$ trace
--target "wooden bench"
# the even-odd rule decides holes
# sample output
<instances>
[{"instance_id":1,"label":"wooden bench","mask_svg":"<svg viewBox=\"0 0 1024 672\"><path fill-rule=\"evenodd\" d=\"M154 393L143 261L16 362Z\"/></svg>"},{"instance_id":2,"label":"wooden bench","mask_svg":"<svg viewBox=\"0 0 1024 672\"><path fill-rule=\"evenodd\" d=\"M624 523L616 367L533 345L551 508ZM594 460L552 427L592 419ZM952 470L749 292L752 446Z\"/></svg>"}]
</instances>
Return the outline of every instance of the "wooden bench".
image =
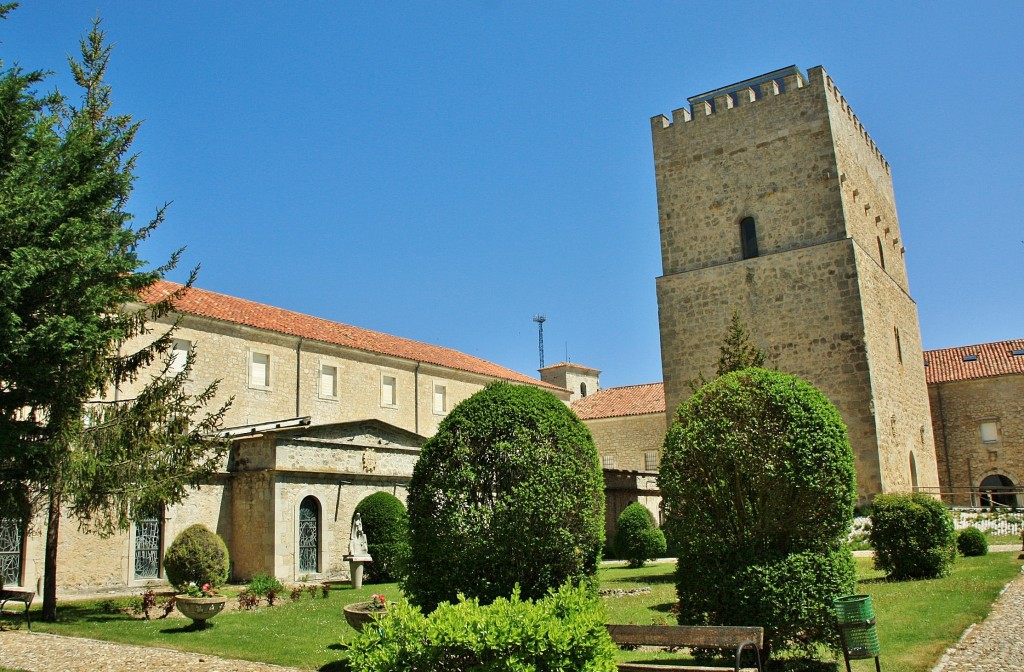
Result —
<instances>
[{"instance_id":1,"label":"wooden bench","mask_svg":"<svg viewBox=\"0 0 1024 672\"><path fill-rule=\"evenodd\" d=\"M1 614L8 601L22 602L25 606L24 614L29 629L31 629L31 623L29 610L34 597L34 592L17 590L2 589L0 592L0 612Z\"/></svg>"},{"instance_id":2,"label":"wooden bench","mask_svg":"<svg viewBox=\"0 0 1024 672\"><path fill-rule=\"evenodd\" d=\"M619 645L640 646L653 646L675 648L714 648L736 650L734 670L761 670L761 649L763 645L763 627L713 626L664 626L608 625L607 628L614 642ZM730 668L652 663L618 663L618 671L623 672L721 671ZM755 667L742 668L740 664L745 650L751 650Z\"/></svg>"}]
</instances>

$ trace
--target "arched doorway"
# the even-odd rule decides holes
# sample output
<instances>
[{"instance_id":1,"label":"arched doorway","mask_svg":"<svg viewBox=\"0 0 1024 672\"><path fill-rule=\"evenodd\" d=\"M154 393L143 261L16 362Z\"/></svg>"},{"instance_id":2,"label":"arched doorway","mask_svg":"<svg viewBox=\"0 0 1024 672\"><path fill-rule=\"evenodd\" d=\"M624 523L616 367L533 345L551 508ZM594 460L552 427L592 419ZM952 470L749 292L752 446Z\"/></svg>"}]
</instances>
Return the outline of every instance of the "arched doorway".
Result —
<instances>
[{"instance_id":1,"label":"arched doorway","mask_svg":"<svg viewBox=\"0 0 1024 672\"><path fill-rule=\"evenodd\" d=\"M993 506L1014 508L1018 506L1017 497L1014 492L1015 486L1012 480L1002 474L993 474L984 478L979 487L981 494L981 507Z\"/></svg>"}]
</instances>

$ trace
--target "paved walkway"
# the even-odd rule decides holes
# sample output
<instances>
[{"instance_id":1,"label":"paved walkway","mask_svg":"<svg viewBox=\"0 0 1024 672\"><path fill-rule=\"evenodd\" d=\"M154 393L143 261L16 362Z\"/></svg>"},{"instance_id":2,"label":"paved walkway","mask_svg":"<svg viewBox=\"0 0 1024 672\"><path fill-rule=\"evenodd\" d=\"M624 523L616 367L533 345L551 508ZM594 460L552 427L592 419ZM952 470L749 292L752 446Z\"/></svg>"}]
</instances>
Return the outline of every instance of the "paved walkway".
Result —
<instances>
[{"instance_id":1,"label":"paved walkway","mask_svg":"<svg viewBox=\"0 0 1024 672\"><path fill-rule=\"evenodd\" d=\"M955 648L946 654L932 672L1024 672L1024 572L1009 584L994 605L988 617L981 623L970 627Z\"/></svg>"},{"instance_id":2,"label":"paved walkway","mask_svg":"<svg viewBox=\"0 0 1024 672\"><path fill-rule=\"evenodd\" d=\"M204 672L299 672L294 668L220 658L215 656L148 647L143 647L32 632L21 630L0 631L0 667L35 672L62 670L69 672L119 672L123 670L145 670L149 672L179 672L183 670L198 670ZM956 647L945 655L932 672L1024 672L1024 572L1009 584L993 606L991 613L982 623L969 628ZM991 547L995 551L1009 551L1012 547Z\"/></svg>"}]
</instances>

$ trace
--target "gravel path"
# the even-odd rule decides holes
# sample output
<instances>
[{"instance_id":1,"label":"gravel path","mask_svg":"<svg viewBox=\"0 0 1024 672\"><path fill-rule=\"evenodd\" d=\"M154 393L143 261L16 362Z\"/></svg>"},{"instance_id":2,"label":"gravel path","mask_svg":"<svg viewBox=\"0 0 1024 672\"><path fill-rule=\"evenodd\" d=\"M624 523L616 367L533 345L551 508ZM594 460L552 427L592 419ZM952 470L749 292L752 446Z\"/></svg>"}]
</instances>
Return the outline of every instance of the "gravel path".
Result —
<instances>
[{"instance_id":1,"label":"gravel path","mask_svg":"<svg viewBox=\"0 0 1024 672\"><path fill-rule=\"evenodd\" d=\"M183 652L168 649L118 644L88 639L30 632L23 630L0 631L0 667L35 672L61 671L72 672L118 672L126 670L144 670L148 672L181 672L185 670L196 670L204 672L297 672L296 668L221 658L211 655Z\"/></svg>"},{"instance_id":2,"label":"gravel path","mask_svg":"<svg viewBox=\"0 0 1024 672\"><path fill-rule=\"evenodd\" d=\"M932 672L1024 672L1024 573L1011 582L997 600L987 618L981 623L969 628L956 647L946 654Z\"/></svg>"}]
</instances>

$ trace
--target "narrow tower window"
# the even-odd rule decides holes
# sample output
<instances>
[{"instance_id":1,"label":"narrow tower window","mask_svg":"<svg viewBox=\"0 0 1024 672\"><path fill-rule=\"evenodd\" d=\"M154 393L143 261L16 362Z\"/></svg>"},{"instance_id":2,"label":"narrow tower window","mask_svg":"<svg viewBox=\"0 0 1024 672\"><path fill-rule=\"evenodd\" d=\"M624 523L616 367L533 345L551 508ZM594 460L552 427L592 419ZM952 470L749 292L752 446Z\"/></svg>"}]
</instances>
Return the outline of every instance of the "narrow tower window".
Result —
<instances>
[{"instance_id":1,"label":"narrow tower window","mask_svg":"<svg viewBox=\"0 0 1024 672\"><path fill-rule=\"evenodd\" d=\"M899 363L902 364L903 360L901 342L900 334L898 328L894 326L894 332L896 349Z\"/></svg>"},{"instance_id":2,"label":"narrow tower window","mask_svg":"<svg viewBox=\"0 0 1024 672\"><path fill-rule=\"evenodd\" d=\"M581 397L586 397L588 393L586 384L585 382L581 382L580 387L580 391Z\"/></svg>"},{"instance_id":3,"label":"narrow tower window","mask_svg":"<svg viewBox=\"0 0 1024 672\"><path fill-rule=\"evenodd\" d=\"M880 264L883 270L885 269L885 259L884 255L883 246L880 237L876 237L876 241L877 243L879 256Z\"/></svg>"},{"instance_id":4,"label":"narrow tower window","mask_svg":"<svg viewBox=\"0 0 1024 672\"><path fill-rule=\"evenodd\" d=\"M742 253L744 259L753 258L759 256L755 220L751 217L747 217L740 221Z\"/></svg>"}]
</instances>

